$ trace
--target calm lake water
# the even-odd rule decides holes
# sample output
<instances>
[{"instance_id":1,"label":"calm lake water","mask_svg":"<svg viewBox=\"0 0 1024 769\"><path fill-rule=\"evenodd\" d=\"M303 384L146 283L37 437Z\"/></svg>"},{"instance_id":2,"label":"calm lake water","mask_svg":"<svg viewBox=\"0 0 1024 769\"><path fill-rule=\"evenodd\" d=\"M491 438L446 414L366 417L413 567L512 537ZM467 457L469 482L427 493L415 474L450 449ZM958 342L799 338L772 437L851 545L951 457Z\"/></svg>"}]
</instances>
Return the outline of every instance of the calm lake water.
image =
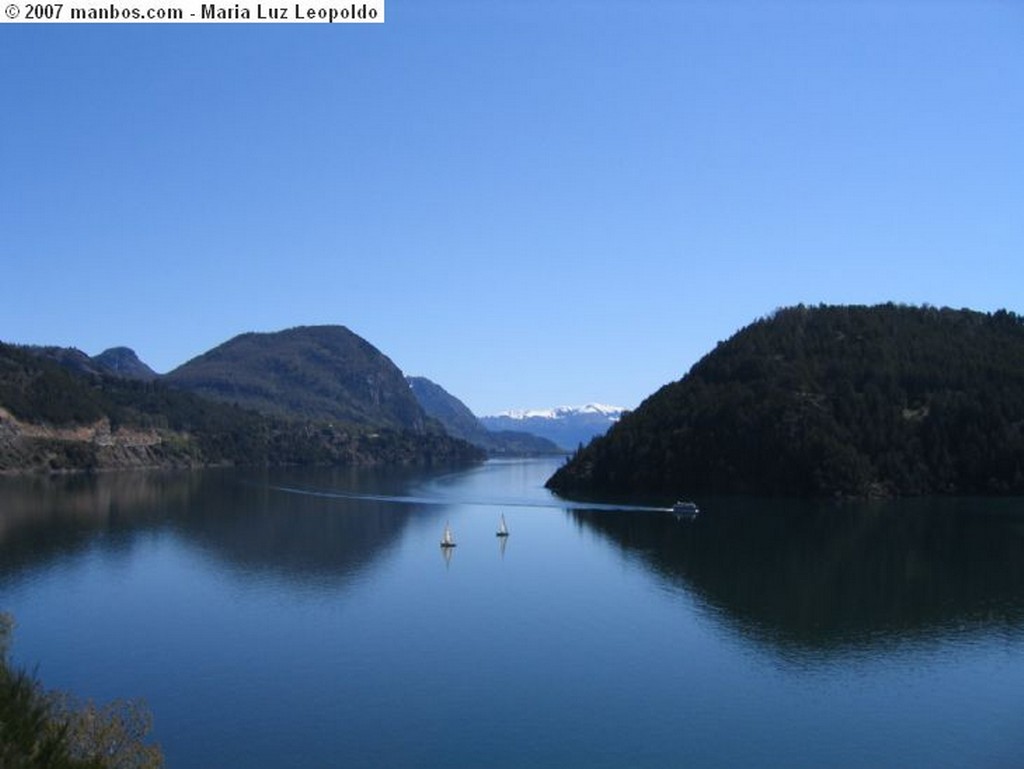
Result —
<instances>
[{"instance_id":1,"label":"calm lake water","mask_svg":"<svg viewBox=\"0 0 1024 769\"><path fill-rule=\"evenodd\" d=\"M122 474L96 478L0 479L0 607L16 616L14 658L51 686L103 701L127 696L146 700L169 767L812 767L1024 767L1024 500L920 500L865 505L701 498L702 516L686 522L663 512L579 508L557 500L541 487L557 461L494 462L456 473L313 471ZM445 557L438 542L448 520L459 545ZM502 512L512 533L505 542L494 536Z\"/></svg>"}]
</instances>

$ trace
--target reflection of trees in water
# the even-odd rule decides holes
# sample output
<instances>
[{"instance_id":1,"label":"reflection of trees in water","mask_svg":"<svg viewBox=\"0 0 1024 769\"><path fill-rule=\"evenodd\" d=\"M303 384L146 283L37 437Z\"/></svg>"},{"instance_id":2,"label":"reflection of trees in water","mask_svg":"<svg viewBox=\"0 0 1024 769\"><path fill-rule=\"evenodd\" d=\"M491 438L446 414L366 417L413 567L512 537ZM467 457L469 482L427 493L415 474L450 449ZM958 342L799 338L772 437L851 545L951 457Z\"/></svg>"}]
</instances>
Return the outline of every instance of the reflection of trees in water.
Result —
<instances>
[{"instance_id":1,"label":"reflection of trees in water","mask_svg":"<svg viewBox=\"0 0 1024 769\"><path fill-rule=\"evenodd\" d=\"M74 474L59 476L22 476L0 478L0 575L14 574L26 567L30 567L76 552L92 541L98 532L117 532L154 524L175 500L187 499L193 479L184 474L134 472L98 475ZM121 545L120 539L113 539L110 546Z\"/></svg>"},{"instance_id":2,"label":"reflection of trees in water","mask_svg":"<svg viewBox=\"0 0 1024 769\"><path fill-rule=\"evenodd\" d=\"M780 645L823 650L841 646L873 644L958 629L1024 628L1024 503L1014 500L917 500L869 504L780 503L776 501L730 500L713 503L695 521L678 521L671 515L574 511L570 514L630 551L638 553L660 573L697 594L754 637Z\"/></svg>"},{"instance_id":3,"label":"reflection of trees in water","mask_svg":"<svg viewBox=\"0 0 1024 769\"><path fill-rule=\"evenodd\" d=\"M225 482L224 478L207 484L180 515L175 516L173 524L188 540L213 549L219 557L246 571L272 571L288 579L314 579L355 573L376 557L397 538L408 518L410 507L381 501L297 494L273 488L265 483L238 483L237 478ZM329 485L333 489L343 488L348 493L382 493L381 484L357 478L344 485ZM321 478L315 488L324 489ZM384 483L386 489L393 491L392 484Z\"/></svg>"},{"instance_id":4,"label":"reflection of trees in water","mask_svg":"<svg viewBox=\"0 0 1024 769\"><path fill-rule=\"evenodd\" d=\"M353 573L370 561L396 538L408 518L410 507L378 501L295 494L273 488L279 486L360 494L400 494L415 477L415 473L336 469L277 470L273 471L134 472L52 477L0 478L0 576L16 574L23 569L50 562L94 544L107 548L125 548L138 533L166 527L229 563L248 571L266 570L288 579L320 578Z\"/></svg>"}]
</instances>

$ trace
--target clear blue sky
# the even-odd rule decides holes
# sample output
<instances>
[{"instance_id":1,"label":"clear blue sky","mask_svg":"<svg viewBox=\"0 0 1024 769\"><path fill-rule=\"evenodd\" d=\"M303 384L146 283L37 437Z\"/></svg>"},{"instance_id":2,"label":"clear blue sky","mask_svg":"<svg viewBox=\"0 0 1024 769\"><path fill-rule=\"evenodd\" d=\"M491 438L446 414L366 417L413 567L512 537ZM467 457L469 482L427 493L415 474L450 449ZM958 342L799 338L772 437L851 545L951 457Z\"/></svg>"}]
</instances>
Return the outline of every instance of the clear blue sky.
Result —
<instances>
[{"instance_id":1,"label":"clear blue sky","mask_svg":"<svg viewBox=\"0 0 1024 769\"><path fill-rule=\"evenodd\" d=\"M0 340L77 347L90 354L125 344L158 371L167 371L239 333L325 323L344 324L382 350L406 373L430 377L479 413L597 401L632 407L748 322L788 304L901 302L1024 312L1024 3L1013 0L762 0L758 2L672 0L506 1L387 0L385 25L0 25Z\"/></svg>"}]
</instances>

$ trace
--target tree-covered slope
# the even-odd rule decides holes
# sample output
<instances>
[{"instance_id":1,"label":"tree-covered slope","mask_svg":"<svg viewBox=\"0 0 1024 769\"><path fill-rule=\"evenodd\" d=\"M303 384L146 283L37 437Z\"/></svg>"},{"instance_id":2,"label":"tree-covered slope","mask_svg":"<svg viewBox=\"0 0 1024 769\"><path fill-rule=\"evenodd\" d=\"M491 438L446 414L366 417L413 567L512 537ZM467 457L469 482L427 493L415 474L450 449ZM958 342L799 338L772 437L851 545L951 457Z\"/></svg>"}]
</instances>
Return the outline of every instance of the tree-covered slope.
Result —
<instances>
[{"instance_id":1,"label":"tree-covered slope","mask_svg":"<svg viewBox=\"0 0 1024 769\"><path fill-rule=\"evenodd\" d=\"M482 460L482 451L437 431L418 432L412 430L293 419L264 414L168 387L159 381L148 382L79 371L56 362L51 355L0 343L0 472L79 470L157 466L330 464L334 465L441 464Z\"/></svg>"},{"instance_id":2,"label":"tree-covered slope","mask_svg":"<svg viewBox=\"0 0 1024 769\"><path fill-rule=\"evenodd\" d=\"M796 307L780 311L743 329L698 362L684 378L659 390L608 432L574 455L548 482L549 487L562 494L646 494L666 496L713 493L818 496L835 495L1024 494L1024 320L1014 314L888 305L872 307Z\"/></svg>"},{"instance_id":3,"label":"tree-covered slope","mask_svg":"<svg viewBox=\"0 0 1024 769\"><path fill-rule=\"evenodd\" d=\"M175 387L266 413L294 418L334 420L365 425L422 431L426 428L425 416L397 366L371 344L342 326L313 326L294 328L274 333L249 333L240 335L184 364L165 376L164 381Z\"/></svg>"}]
</instances>

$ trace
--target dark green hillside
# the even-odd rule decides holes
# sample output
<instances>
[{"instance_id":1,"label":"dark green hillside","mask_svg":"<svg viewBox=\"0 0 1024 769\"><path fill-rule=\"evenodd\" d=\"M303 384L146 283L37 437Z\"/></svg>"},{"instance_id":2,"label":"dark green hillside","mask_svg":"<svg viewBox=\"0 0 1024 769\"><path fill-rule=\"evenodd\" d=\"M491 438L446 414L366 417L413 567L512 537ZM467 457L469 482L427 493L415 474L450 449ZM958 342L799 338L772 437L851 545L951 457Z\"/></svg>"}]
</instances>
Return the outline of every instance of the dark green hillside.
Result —
<instances>
[{"instance_id":1,"label":"dark green hillside","mask_svg":"<svg viewBox=\"0 0 1024 769\"><path fill-rule=\"evenodd\" d=\"M174 387L265 413L294 418L324 421L337 421L421 432L426 429L425 415L410 390L401 371L382 353L366 341L342 326L296 327L276 333L249 333L238 336L179 367L162 379Z\"/></svg>"},{"instance_id":2,"label":"dark green hillside","mask_svg":"<svg viewBox=\"0 0 1024 769\"><path fill-rule=\"evenodd\" d=\"M68 425L86 424L100 419L104 414L105 403L101 393L89 383L99 381L99 377L76 366L70 368L65 361L56 359L52 352L58 348L39 348L21 347L0 343L0 405L15 417L29 422ZM81 357L88 359L82 352Z\"/></svg>"},{"instance_id":3,"label":"dark green hillside","mask_svg":"<svg viewBox=\"0 0 1024 769\"><path fill-rule=\"evenodd\" d=\"M25 351L57 363L66 369L78 374L94 375L98 376L104 374L104 369L102 365L82 351L73 347L41 346L28 346L23 348Z\"/></svg>"},{"instance_id":4,"label":"dark green hillside","mask_svg":"<svg viewBox=\"0 0 1024 769\"><path fill-rule=\"evenodd\" d=\"M287 419L262 414L167 387L161 383L75 372L33 350L0 344L0 472L79 470L156 466L328 464L332 465L443 464L481 460L483 453L464 442L436 433Z\"/></svg>"},{"instance_id":5,"label":"dark green hillside","mask_svg":"<svg viewBox=\"0 0 1024 769\"><path fill-rule=\"evenodd\" d=\"M668 497L693 494L830 495L1024 494L1024 319L1003 310L992 315L963 310L890 306L796 308L781 310L746 327L701 360L683 379L662 388L605 435L580 451L547 482L550 488L564 494L650 494Z\"/></svg>"}]
</instances>

